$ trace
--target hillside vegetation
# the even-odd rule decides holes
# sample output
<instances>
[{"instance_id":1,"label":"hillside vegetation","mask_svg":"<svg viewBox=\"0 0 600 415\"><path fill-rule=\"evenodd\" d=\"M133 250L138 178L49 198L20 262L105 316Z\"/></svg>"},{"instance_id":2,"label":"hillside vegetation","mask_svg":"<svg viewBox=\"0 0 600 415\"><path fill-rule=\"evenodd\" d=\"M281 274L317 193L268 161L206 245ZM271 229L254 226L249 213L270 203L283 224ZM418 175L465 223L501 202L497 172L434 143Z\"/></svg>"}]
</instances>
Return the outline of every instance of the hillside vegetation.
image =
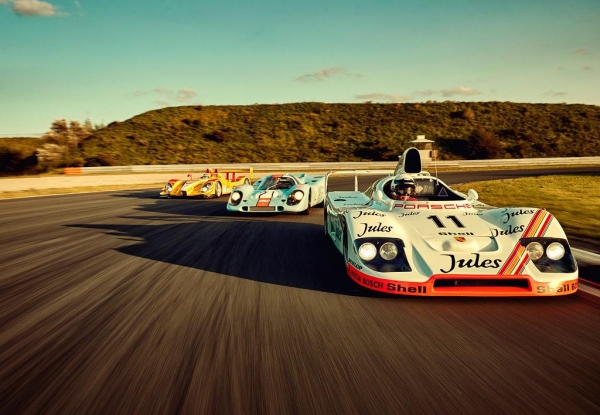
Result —
<instances>
[{"instance_id":1,"label":"hillside vegetation","mask_svg":"<svg viewBox=\"0 0 600 415\"><path fill-rule=\"evenodd\" d=\"M465 159L600 156L600 106L574 104L528 104L505 102L428 102L401 104L381 104L373 103L351 104L304 103L237 106L191 106L171 107L147 112L122 122L115 122L80 137L75 146L72 141L68 159L63 160L63 165L130 165L196 163L230 163L344 161L380 161L397 160L398 155L420 134L435 141L441 159Z\"/></svg>"}]
</instances>

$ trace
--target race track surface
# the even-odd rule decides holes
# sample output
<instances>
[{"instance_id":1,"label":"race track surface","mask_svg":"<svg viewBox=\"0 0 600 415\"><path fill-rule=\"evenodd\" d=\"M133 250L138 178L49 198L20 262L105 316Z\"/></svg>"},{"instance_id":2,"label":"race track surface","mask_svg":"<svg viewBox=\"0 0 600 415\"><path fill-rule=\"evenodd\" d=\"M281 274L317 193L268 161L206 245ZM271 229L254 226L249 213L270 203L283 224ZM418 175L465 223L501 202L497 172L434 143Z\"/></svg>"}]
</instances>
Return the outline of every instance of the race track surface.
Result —
<instances>
[{"instance_id":1,"label":"race track surface","mask_svg":"<svg viewBox=\"0 0 600 415\"><path fill-rule=\"evenodd\" d=\"M393 297L362 291L345 275L342 258L323 233L323 209L315 208L309 216L232 216L225 211L226 200L173 200L156 198L158 190L109 192L0 201L0 414L363 414L600 413L600 303L598 298L582 292L557 298L427 298Z\"/></svg>"}]
</instances>

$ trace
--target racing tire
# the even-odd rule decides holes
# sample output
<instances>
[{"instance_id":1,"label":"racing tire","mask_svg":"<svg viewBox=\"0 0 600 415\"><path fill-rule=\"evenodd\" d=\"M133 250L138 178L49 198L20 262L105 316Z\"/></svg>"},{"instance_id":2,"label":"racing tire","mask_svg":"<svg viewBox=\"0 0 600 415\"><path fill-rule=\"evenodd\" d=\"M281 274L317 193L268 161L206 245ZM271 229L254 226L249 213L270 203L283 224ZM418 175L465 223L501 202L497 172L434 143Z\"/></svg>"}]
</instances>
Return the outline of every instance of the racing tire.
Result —
<instances>
[{"instance_id":1,"label":"racing tire","mask_svg":"<svg viewBox=\"0 0 600 415\"><path fill-rule=\"evenodd\" d=\"M215 197L218 198L222 196L222 187L221 183L217 181L215 187Z\"/></svg>"},{"instance_id":2,"label":"racing tire","mask_svg":"<svg viewBox=\"0 0 600 415\"><path fill-rule=\"evenodd\" d=\"M327 237L329 234L329 228L328 219L327 208L325 205L325 203L323 203L324 219L324 232Z\"/></svg>"},{"instance_id":3,"label":"racing tire","mask_svg":"<svg viewBox=\"0 0 600 415\"><path fill-rule=\"evenodd\" d=\"M348 236L345 228L344 226L343 237L343 253L344 263L344 267L347 268L348 260Z\"/></svg>"},{"instance_id":4,"label":"racing tire","mask_svg":"<svg viewBox=\"0 0 600 415\"><path fill-rule=\"evenodd\" d=\"M300 212L303 215L309 215L311 210L311 192L309 191L307 207L304 211Z\"/></svg>"}]
</instances>

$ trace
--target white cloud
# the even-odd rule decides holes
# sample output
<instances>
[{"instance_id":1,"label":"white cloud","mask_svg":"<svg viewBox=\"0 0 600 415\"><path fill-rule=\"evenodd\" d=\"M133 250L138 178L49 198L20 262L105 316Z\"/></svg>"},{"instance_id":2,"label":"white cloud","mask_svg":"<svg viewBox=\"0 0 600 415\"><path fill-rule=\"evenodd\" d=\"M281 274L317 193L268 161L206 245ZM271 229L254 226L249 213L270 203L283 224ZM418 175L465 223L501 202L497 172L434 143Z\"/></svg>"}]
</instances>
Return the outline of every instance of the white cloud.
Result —
<instances>
[{"instance_id":1,"label":"white cloud","mask_svg":"<svg viewBox=\"0 0 600 415\"><path fill-rule=\"evenodd\" d=\"M181 89L177 91L162 87L158 87L148 91L142 90L137 90L133 92L133 95L137 97L151 95L158 97L154 101L155 104L162 106L170 106L172 101L176 101L182 104L196 104L200 103L196 99L198 95L193 89L187 88Z\"/></svg>"},{"instance_id":2,"label":"white cloud","mask_svg":"<svg viewBox=\"0 0 600 415\"><path fill-rule=\"evenodd\" d=\"M461 85L461 87L449 89L444 89L438 92L444 97L451 97L456 95L463 96L468 96L477 95L481 94L481 92L475 89L468 87L462 87Z\"/></svg>"},{"instance_id":3,"label":"white cloud","mask_svg":"<svg viewBox=\"0 0 600 415\"><path fill-rule=\"evenodd\" d=\"M348 73L345 69L337 67L333 67L331 68L321 69L316 72L299 76L295 78L296 81L305 82L318 82L326 80L334 77L343 76L351 76L359 78L361 76L357 74L352 74Z\"/></svg>"},{"instance_id":4,"label":"white cloud","mask_svg":"<svg viewBox=\"0 0 600 415\"><path fill-rule=\"evenodd\" d=\"M10 9L16 14L24 16L37 16L50 17L67 16L67 13L60 12L57 6L47 2L39 0L0 0L1 4L9 5Z\"/></svg>"},{"instance_id":5,"label":"white cloud","mask_svg":"<svg viewBox=\"0 0 600 415\"><path fill-rule=\"evenodd\" d=\"M366 101L373 101L394 102L401 102L410 100L412 97L408 96L393 94L376 93L367 94L355 95L355 99Z\"/></svg>"}]
</instances>

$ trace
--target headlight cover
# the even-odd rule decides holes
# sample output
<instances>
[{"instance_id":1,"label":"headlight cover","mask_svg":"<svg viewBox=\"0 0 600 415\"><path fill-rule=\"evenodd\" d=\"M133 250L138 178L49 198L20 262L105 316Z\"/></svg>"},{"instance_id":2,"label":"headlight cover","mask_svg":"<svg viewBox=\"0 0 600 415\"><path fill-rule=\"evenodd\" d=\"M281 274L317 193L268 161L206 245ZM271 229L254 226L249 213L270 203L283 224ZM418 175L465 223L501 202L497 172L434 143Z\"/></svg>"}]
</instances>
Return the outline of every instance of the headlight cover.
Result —
<instances>
[{"instance_id":1,"label":"headlight cover","mask_svg":"<svg viewBox=\"0 0 600 415\"><path fill-rule=\"evenodd\" d=\"M235 191L231 194L229 202L231 206L238 206L241 201L243 196L241 192L239 191Z\"/></svg>"},{"instance_id":2,"label":"headlight cover","mask_svg":"<svg viewBox=\"0 0 600 415\"><path fill-rule=\"evenodd\" d=\"M548 257L552 260L559 260L563 257L565 253L565 249L563 245L558 242L551 242L546 249L546 253Z\"/></svg>"},{"instance_id":3,"label":"headlight cover","mask_svg":"<svg viewBox=\"0 0 600 415\"><path fill-rule=\"evenodd\" d=\"M381 245L381 246L379 250L379 253L384 260L390 261L394 259L398 254L398 249L396 245L394 243L390 242L386 242Z\"/></svg>"},{"instance_id":4,"label":"headlight cover","mask_svg":"<svg viewBox=\"0 0 600 415\"><path fill-rule=\"evenodd\" d=\"M303 191L301 190L294 190L293 192L289 194L288 198L286 203L289 205L296 205L302 201L304 197L305 196Z\"/></svg>"},{"instance_id":5,"label":"headlight cover","mask_svg":"<svg viewBox=\"0 0 600 415\"><path fill-rule=\"evenodd\" d=\"M533 263L540 272L547 273L571 273L577 271L577 265L566 239L546 237L539 237L537 238L524 238L520 240L521 245L525 247Z\"/></svg>"},{"instance_id":6,"label":"headlight cover","mask_svg":"<svg viewBox=\"0 0 600 415\"><path fill-rule=\"evenodd\" d=\"M367 267L378 272L411 272L411 267L405 253L403 240L395 238L385 238L371 237L369 238L359 238L354 241L355 251L363 264Z\"/></svg>"},{"instance_id":7,"label":"headlight cover","mask_svg":"<svg viewBox=\"0 0 600 415\"><path fill-rule=\"evenodd\" d=\"M532 260L536 260L540 258L544 255L544 249L542 245L538 242L531 242L526 246L526 250Z\"/></svg>"},{"instance_id":8,"label":"headlight cover","mask_svg":"<svg viewBox=\"0 0 600 415\"><path fill-rule=\"evenodd\" d=\"M365 261L370 261L376 257L377 253L377 248L372 243L368 242L366 242L359 246L358 253L359 257Z\"/></svg>"}]
</instances>

